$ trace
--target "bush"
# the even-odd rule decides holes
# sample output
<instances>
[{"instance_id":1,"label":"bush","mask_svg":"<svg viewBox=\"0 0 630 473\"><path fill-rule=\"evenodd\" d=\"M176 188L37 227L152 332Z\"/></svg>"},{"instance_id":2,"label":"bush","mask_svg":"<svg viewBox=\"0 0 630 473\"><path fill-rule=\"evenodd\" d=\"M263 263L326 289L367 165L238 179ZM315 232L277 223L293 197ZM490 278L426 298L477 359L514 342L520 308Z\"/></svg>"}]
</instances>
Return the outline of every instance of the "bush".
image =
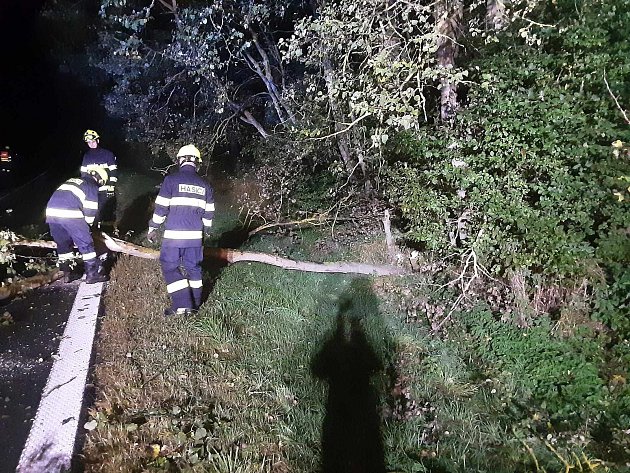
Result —
<instances>
[{"instance_id":1,"label":"bush","mask_svg":"<svg viewBox=\"0 0 630 473\"><path fill-rule=\"evenodd\" d=\"M595 307L594 316L615 331L618 338L627 340L630 339L630 270L626 267L617 267L611 271L611 276L609 284L598 287L596 291Z\"/></svg>"},{"instance_id":2,"label":"bush","mask_svg":"<svg viewBox=\"0 0 630 473\"><path fill-rule=\"evenodd\" d=\"M334 193L337 186L337 180L328 165L336 160L331 157L332 152L328 147L299 139L297 131L294 140L271 138L267 140L250 140L243 153L249 155L256 166L245 174L250 177L259 190L249 195L240 196L242 205L258 216L268 220L280 220L319 212L330 208L334 203Z\"/></svg>"},{"instance_id":3,"label":"bush","mask_svg":"<svg viewBox=\"0 0 630 473\"><path fill-rule=\"evenodd\" d=\"M621 0L612 4L586 7L579 18L569 16L559 21L558 28L542 30L543 46L540 50L521 43L508 35L501 39L500 50L485 49L485 54L470 64L472 86L468 95L468 105L453 128L427 128L419 133L399 136L389 146L389 176L386 193L397 205L409 239L430 248L445 250L453 244L465 247L475 246L489 267L499 274L508 268L527 268L534 272L564 276L585 273L587 261L600 256L611 257L610 248L623 244L618 230L623 229L628 201L619 202L613 194L616 178L629 174L629 162L614 155L610 144L615 140L630 141L630 133L608 92L601 71L606 69L609 86L627 103L630 91L624 84L630 83L630 49L621 30L630 33L630 18L613 13L629 2ZM628 258L626 250L612 258ZM603 12L587 11L591 8L602 8Z\"/></svg>"},{"instance_id":4,"label":"bush","mask_svg":"<svg viewBox=\"0 0 630 473\"><path fill-rule=\"evenodd\" d=\"M556 337L552 334L551 325L548 319L544 319L537 325L526 330L495 320L490 312L481 310L473 314L466 322L473 352L484 365L500 378L508 376L516 381L517 405L546 411L552 420L578 422L594 417L602 409L606 393L598 371L604 359L603 345L598 339L579 334L567 339Z\"/></svg>"}]
</instances>

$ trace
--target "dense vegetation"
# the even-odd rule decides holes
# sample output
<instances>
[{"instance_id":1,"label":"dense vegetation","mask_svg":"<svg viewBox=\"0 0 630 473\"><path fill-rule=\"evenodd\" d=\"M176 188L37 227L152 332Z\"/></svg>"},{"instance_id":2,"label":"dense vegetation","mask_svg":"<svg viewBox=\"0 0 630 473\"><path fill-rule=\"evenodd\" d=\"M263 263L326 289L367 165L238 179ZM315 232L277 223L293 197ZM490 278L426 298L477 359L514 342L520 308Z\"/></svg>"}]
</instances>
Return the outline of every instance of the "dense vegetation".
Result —
<instances>
[{"instance_id":1,"label":"dense vegetation","mask_svg":"<svg viewBox=\"0 0 630 473\"><path fill-rule=\"evenodd\" d=\"M111 114L126 119L129 141L147 141L154 153L143 166L162 169L183 141L196 142L217 168L228 170L247 221L283 222L311 217L353 234L341 256L320 232L291 233L287 238L296 246L279 248L263 239L250 243L259 249L307 258L366 257L351 238L376 239L377 227L338 226L337 222L374 220L386 208L394 215L399 261L417 272L405 281L374 281L277 276L271 269L228 268L192 332L230 351L216 351L235 363L209 362L199 370L224 376L233 384L196 397L172 393L141 409L103 401L89 459L97 462L99 448L116 450L108 436L118 428L140 446L156 439L134 437L133 409L181 418L184 401L193 419L172 424L164 452L139 462L142 468L191 468L199 463L219 471L313 471L324 458L316 443L326 401L322 383L307 366L315 351L312 337L336 336L331 316L337 316L342 338L365 330L382 430L383 464L387 471L628 471L630 447L630 223L628 219L630 200L630 0L610 0L385 2L249 1L101 0L98 41L91 49L91 63L105 70L113 81L104 101ZM193 416L202 399L217 403L204 421ZM327 291L340 297L316 302L316 294ZM50 16L71 14L62 1ZM272 400L248 399L249 392L261 392ZM259 319L261 314L274 321L270 330Z\"/></svg>"},{"instance_id":2,"label":"dense vegetation","mask_svg":"<svg viewBox=\"0 0 630 473\"><path fill-rule=\"evenodd\" d=\"M339 206L349 194L380 198L396 211L407 241L443 254L475 250L478 260L493 274L504 276L515 270L555 278L574 278L618 264L625 265L630 257L626 229L628 156L624 143L630 141L627 113L623 109L629 94L628 4L624 1L510 3L499 13L489 11L494 2L463 5L456 1L433 4L394 2L309 3L280 1L260 3L234 1L175 3L177 2L102 1L101 65L117 80L108 98L111 112L129 118L129 138L149 141L156 150L171 151L174 138L195 140L210 152L218 145L236 141L242 152L227 155L241 169L254 169L263 200L250 203L262 218L280 219ZM442 19L447 17L456 47L454 64L444 68L439 60ZM445 118L439 111L444 82L458 83L458 112ZM490 26L490 13L501 16Z\"/></svg>"}]
</instances>

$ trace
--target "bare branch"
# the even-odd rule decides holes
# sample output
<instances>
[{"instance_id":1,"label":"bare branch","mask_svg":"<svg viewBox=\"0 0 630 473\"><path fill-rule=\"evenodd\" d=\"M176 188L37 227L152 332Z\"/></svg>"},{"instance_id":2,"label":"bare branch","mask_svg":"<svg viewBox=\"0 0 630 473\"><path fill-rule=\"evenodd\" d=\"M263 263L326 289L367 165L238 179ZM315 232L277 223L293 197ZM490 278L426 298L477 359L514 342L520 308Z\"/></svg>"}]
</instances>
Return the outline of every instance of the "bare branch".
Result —
<instances>
[{"instance_id":1,"label":"bare branch","mask_svg":"<svg viewBox=\"0 0 630 473\"><path fill-rule=\"evenodd\" d=\"M247 110L242 110L242 116L239 116L239 119L246 123L247 123L255 127L259 133L264 139L269 138L270 134L265 130L258 120Z\"/></svg>"},{"instance_id":2,"label":"bare branch","mask_svg":"<svg viewBox=\"0 0 630 473\"><path fill-rule=\"evenodd\" d=\"M262 225L250 231L248 234L250 237L257 233L270 228L281 227L295 227L295 226L299 227L303 225L308 225L317 226L325 224L329 220L328 216L328 212L324 212L315 216L296 221L286 222L271 223Z\"/></svg>"},{"instance_id":3,"label":"bare branch","mask_svg":"<svg viewBox=\"0 0 630 473\"><path fill-rule=\"evenodd\" d=\"M354 262L334 262L318 263L306 261L297 261L265 253L244 251L224 248L213 248L205 247L203 257L220 259L228 263L235 263L243 261L258 262L275 266L283 269L322 273L350 273L377 276L404 275L410 273L406 268L388 265L378 265ZM118 252L146 259L159 259L159 251L151 248L147 248L114 238L102 232L94 232L93 237L96 245L102 245L110 251ZM38 240L23 240L13 243L14 246L26 246L56 248L56 243ZM6 289L0 292L0 299L14 295L15 289ZM58 271L54 271L50 277L54 278L58 277Z\"/></svg>"},{"instance_id":4,"label":"bare branch","mask_svg":"<svg viewBox=\"0 0 630 473\"><path fill-rule=\"evenodd\" d=\"M334 133L322 137L308 138L306 139L309 141L317 141L327 139L346 132L350 130L353 127L359 122L371 115L370 113L367 113L347 125L347 127Z\"/></svg>"},{"instance_id":5,"label":"bare branch","mask_svg":"<svg viewBox=\"0 0 630 473\"><path fill-rule=\"evenodd\" d=\"M603 75L603 79L607 88L608 91L615 103L617 107L620 111L624 118L627 124L630 124L630 120L614 94L611 89L607 80L606 76L606 72L604 69Z\"/></svg>"}]
</instances>

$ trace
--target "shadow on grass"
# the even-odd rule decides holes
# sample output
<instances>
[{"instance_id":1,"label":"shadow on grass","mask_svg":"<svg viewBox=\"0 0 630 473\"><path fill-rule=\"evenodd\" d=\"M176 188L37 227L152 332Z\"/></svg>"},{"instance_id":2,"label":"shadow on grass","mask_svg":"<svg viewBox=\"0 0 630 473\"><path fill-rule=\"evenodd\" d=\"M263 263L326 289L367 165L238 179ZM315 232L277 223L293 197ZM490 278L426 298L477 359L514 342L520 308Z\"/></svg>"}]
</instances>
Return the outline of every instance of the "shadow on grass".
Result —
<instances>
[{"instance_id":1,"label":"shadow on grass","mask_svg":"<svg viewBox=\"0 0 630 473\"><path fill-rule=\"evenodd\" d=\"M312 361L311 368L315 376L326 381L329 386L325 417L322 429L322 454L321 465L323 473L385 473L384 452L378 408L378 394L371 382L371 378L383 369L382 362L366 336L362 321L370 317L380 317L376 299L366 279L356 279L346 292L342 294L336 320L336 327Z\"/></svg>"}]
</instances>

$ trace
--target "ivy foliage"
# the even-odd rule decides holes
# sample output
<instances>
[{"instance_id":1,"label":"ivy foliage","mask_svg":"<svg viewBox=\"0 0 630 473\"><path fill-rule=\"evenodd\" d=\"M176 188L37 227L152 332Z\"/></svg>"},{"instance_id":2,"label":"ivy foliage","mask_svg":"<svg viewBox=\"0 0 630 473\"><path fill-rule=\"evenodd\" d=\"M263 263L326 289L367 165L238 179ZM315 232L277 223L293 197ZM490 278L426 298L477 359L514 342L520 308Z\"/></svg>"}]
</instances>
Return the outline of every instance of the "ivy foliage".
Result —
<instances>
[{"instance_id":1,"label":"ivy foliage","mask_svg":"<svg viewBox=\"0 0 630 473\"><path fill-rule=\"evenodd\" d=\"M602 363L604 357L602 344L596 340L581 336L567 339L553 337L550 322L545 318L537 325L525 330L495 320L490 312L485 311L475 315L470 323L469 332L471 345L479 358L499 372L507 369L519 383L517 404L536 406L550 413L550 417L555 420L571 420L580 422L596 415L602 408L607 393L599 374L599 367Z\"/></svg>"},{"instance_id":2,"label":"ivy foliage","mask_svg":"<svg viewBox=\"0 0 630 473\"><path fill-rule=\"evenodd\" d=\"M486 47L469 65L471 78L466 107L453 128L426 128L418 133L401 135L390 147L388 194L397 205L406 224L409 239L435 249L444 250L453 244L478 250L487 266L499 274L513 267L562 276L584 273L589 260L630 262L630 250L626 233L628 204L614 197L619 177L627 175L630 163L614 152L614 140L629 141L630 131L611 95L615 95L621 103L628 103L630 96L630 46L626 39L630 31L630 3L626 0L582 2L577 11L573 2L557 2L541 12L539 22L553 26L539 27L536 36L541 45L531 44L508 30L495 45Z\"/></svg>"}]
</instances>

